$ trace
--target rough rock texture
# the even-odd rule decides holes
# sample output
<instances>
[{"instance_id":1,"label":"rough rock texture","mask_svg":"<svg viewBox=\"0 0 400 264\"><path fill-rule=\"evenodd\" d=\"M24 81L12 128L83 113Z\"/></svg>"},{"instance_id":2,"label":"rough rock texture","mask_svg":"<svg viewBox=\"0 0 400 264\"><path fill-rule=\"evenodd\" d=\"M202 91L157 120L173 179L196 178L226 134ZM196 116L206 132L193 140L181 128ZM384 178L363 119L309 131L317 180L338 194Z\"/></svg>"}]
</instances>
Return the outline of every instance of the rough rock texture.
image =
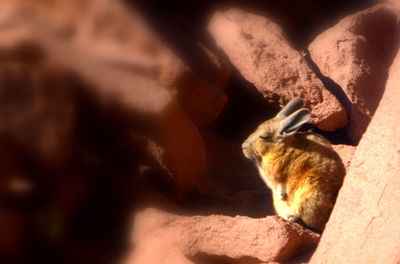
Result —
<instances>
[{"instance_id":1,"label":"rough rock texture","mask_svg":"<svg viewBox=\"0 0 400 264\"><path fill-rule=\"evenodd\" d=\"M241 216L231 217L218 215L202 216L179 216L150 209L138 214L135 218L133 237L133 242L139 249L154 244L158 245L162 243L163 247L179 249L185 256L199 258L208 256L220 257L248 263L255 263L286 260L313 247L318 243L319 235L305 229L297 224L288 222L277 216L270 216L265 218L257 219Z\"/></svg>"},{"instance_id":2,"label":"rough rock texture","mask_svg":"<svg viewBox=\"0 0 400 264\"><path fill-rule=\"evenodd\" d=\"M356 147L348 145L332 145L333 149L337 152L341 159L347 171L351 163Z\"/></svg>"},{"instance_id":3,"label":"rough rock texture","mask_svg":"<svg viewBox=\"0 0 400 264\"><path fill-rule=\"evenodd\" d=\"M125 264L138 264L142 263L151 264L160 264L158 263L167 264L194 264L194 262L190 261L178 248L170 246L164 242L160 240L155 240L148 243L144 243L135 248L132 252L122 263Z\"/></svg>"},{"instance_id":4,"label":"rough rock texture","mask_svg":"<svg viewBox=\"0 0 400 264\"><path fill-rule=\"evenodd\" d=\"M345 110L339 102L324 86L311 69L302 55L293 48L279 26L266 18L234 9L228 11L215 13L210 23L209 30L217 44L227 55L231 61L245 78L256 86L257 90L269 101L278 103L282 106L296 96L304 98L306 102L306 106L312 109L312 122L322 129L332 131L345 125L347 121Z\"/></svg>"},{"instance_id":5,"label":"rough rock texture","mask_svg":"<svg viewBox=\"0 0 400 264\"><path fill-rule=\"evenodd\" d=\"M398 213L400 209L400 195L399 191L400 185L400 117L400 87L399 83L400 75L400 54L398 53L389 71L389 76L382 99L371 122L358 146L339 195L336 204L316 252L312 258L311 263L400 263L400 233L396 230L400 223Z\"/></svg>"},{"instance_id":6,"label":"rough rock texture","mask_svg":"<svg viewBox=\"0 0 400 264\"><path fill-rule=\"evenodd\" d=\"M347 133L354 143L358 143L366 129L378 105L384 90L385 83L387 76L387 71L394 54L394 49L397 45L397 37L395 31L397 24L397 16L392 12L393 7L381 4L374 7L349 16L341 20L338 24L322 33L309 45L309 49L312 59L320 69L322 74L330 78L341 87L345 94L342 99L345 104L350 119L346 128Z\"/></svg>"}]
</instances>

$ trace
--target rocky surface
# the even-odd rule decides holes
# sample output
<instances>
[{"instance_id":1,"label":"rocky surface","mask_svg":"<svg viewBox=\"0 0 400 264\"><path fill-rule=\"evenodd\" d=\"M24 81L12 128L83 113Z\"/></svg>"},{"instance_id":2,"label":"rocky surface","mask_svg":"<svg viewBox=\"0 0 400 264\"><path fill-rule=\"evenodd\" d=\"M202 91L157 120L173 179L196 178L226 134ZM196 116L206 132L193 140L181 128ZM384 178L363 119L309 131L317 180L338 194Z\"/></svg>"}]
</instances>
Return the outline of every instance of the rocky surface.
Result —
<instances>
[{"instance_id":1,"label":"rocky surface","mask_svg":"<svg viewBox=\"0 0 400 264\"><path fill-rule=\"evenodd\" d=\"M310 263L364 263L372 261L376 263L398 263L400 259L400 234L392 229L399 226L400 222L397 213L400 209L400 195L398 191L400 184L399 174L400 168L399 124L400 108L398 101L400 97L399 81L400 75L400 54L398 54L390 68L389 76L382 99L368 128L358 146L342 188L339 194L336 205L322 237L321 242Z\"/></svg>"},{"instance_id":2,"label":"rocky surface","mask_svg":"<svg viewBox=\"0 0 400 264\"><path fill-rule=\"evenodd\" d=\"M346 125L347 120L345 110L338 100L327 90L310 67L300 52L295 49L279 26L267 18L236 9L232 9L227 11L215 13L210 23L209 30L216 42L243 76L250 82L254 84L257 89L265 98L269 102L282 106L296 96L305 99L307 107L312 109L312 118L311 122L316 124L320 129L332 131Z\"/></svg>"},{"instance_id":3,"label":"rocky surface","mask_svg":"<svg viewBox=\"0 0 400 264\"><path fill-rule=\"evenodd\" d=\"M365 131L380 101L386 82L388 68L392 60L397 43L397 17L393 11L393 7L382 4L346 17L333 27L325 31L314 40L309 46L311 57L321 71L323 75L333 80L345 93L341 99L345 106L350 119L346 128L347 135L357 144Z\"/></svg>"},{"instance_id":4,"label":"rocky surface","mask_svg":"<svg viewBox=\"0 0 400 264\"><path fill-rule=\"evenodd\" d=\"M314 129L332 141L349 173L319 247L312 259L314 263L346 263L360 262L398 263L399 235L393 231L399 225L395 213L399 210L396 175L399 171L398 104L399 57L386 74L396 45L393 8L381 5L356 13L353 8L363 10L363 0L348 0L346 4L311 1L303 2L239 1L234 5L226 1L193 1L176 6L159 1L101 0L14 0L0 3L0 263L191 263L195 264L248 263L308 263L315 250L320 236L296 224L287 222L275 215L269 190L260 178L254 164L243 157L240 144L261 122L275 115L280 106L295 96L304 97L314 113L312 122L325 131ZM338 18L334 21L322 16L328 12ZM361 137L360 145L349 146L349 135L355 144ZM372 117L371 123L363 137L361 132ZM234 8L218 12L225 4ZM309 45L311 56L304 51ZM345 13L350 15L338 23ZM335 12L341 5L343 13Z\"/></svg>"},{"instance_id":5,"label":"rocky surface","mask_svg":"<svg viewBox=\"0 0 400 264\"><path fill-rule=\"evenodd\" d=\"M217 215L188 217L169 214L154 210L147 210L137 215L135 219L135 227L133 231L133 243L138 249L138 254L142 254L146 247L163 244L166 248L163 252L173 252L172 248L177 248L186 256L195 258L208 257L231 259L232 262L256 263L274 261L284 261L315 246L318 242L319 235L305 229L298 224L290 223L277 216L271 216L259 219L240 216L232 217ZM150 254L155 255L154 251Z\"/></svg>"},{"instance_id":6,"label":"rocky surface","mask_svg":"<svg viewBox=\"0 0 400 264\"><path fill-rule=\"evenodd\" d=\"M348 145L332 145L333 149L338 153L346 169L347 171L351 163L356 147Z\"/></svg>"},{"instance_id":7,"label":"rocky surface","mask_svg":"<svg viewBox=\"0 0 400 264\"><path fill-rule=\"evenodd\" d=\"M160 241L152 241L152 243L144 244L146 245L141 245L136 249L134 253L128 257L121 263L126 264L137 264L142 263L155 264L159 263L168 264L195 264L191 260L184 255L180 250L176 248L172 248L165 245Z\"/></svg>"}]
</instances>

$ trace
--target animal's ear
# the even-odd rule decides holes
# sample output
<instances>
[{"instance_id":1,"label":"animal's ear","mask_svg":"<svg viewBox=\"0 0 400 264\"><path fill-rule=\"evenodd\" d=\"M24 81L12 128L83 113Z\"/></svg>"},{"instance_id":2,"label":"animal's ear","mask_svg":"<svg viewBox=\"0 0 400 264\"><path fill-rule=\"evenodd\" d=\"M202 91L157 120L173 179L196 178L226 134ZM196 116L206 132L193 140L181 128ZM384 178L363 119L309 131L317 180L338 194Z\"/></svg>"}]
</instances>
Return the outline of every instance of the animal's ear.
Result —
<instances>
[{"instance_id":1,"label":"animal's ear","mask_svg":"<svg viewBox=\"0 0 400 264\"><path fill-rule=\"evenodd\" d=\"M304 102L301 98L293 98L283 109L282 107L281 111L275 116L279 118L283 118L287 117L295 111L299 109L303 106Z\"/></svg>"},{"instance_id":2,"label":"animal's ear","mask_svg":"<svg viewBox=\"0 0 400 264\"><path fill-rule=\"evenodd\" d=\"M310 111L311 110L304 108L298 110L292 114L281 121L280 126L278 132L278 136L283 137L287 136L294 135L302 125L308 122L311 117Z\"/></svg>"}]
</instances>

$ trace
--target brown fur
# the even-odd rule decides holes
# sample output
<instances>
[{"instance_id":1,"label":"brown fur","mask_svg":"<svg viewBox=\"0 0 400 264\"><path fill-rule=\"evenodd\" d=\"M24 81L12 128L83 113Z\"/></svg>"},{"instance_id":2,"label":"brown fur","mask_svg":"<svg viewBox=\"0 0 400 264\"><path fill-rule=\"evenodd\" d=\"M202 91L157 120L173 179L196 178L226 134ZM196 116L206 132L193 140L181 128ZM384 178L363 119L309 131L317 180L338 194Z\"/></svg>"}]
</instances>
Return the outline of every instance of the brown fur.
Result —
<instances>
[{"instance_id":1,"label":"brown fur","mask_svg":"<svg viewBox=\"0 0 400 264\"><path fill-rule=\"evenodd\" d=\"M345 169L339 157L325 138L320 135L312 133L298 133L284 137L277 136L277 132L283 119L276 117L261 124L246 140L242 146L245 157L255 161L259 170L261 177L272 191L275 209L277 214L290 221L296 221L306 225L310 228L321 232L324 228L335 202L338 191L342 184L345 173Z\"/></svg>"}]
</instances>

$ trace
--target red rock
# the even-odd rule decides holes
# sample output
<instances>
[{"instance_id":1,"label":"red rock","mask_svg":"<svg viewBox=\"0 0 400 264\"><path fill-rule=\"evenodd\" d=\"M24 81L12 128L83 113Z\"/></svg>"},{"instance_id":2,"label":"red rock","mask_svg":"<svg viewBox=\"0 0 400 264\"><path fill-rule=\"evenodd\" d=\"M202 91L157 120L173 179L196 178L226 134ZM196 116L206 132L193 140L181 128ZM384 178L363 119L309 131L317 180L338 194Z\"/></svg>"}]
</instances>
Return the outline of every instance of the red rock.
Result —
<instances>
[{"instance_id":1,"label":"red rock","mask_svg":"<svg viewBox=\"0 0 400 264\"><path fill-rule=\"evenodd\" d=\"M103 105L117 105L133 118L137 115L143 116L145 124L147 123L161 148L156 157L162 167L166 168L178 188L179 194L184 194L193 189L205 172L206 163L204 146L202 138L197 128L182 109L177 99L176 93L163 87L156 82L111 66L99 64L97 58L87 56L68 46L52 41L49 46L46 39L43 43L50 55L66 67L74 70L85 81L90 84L88 87L96 98L100 98ZM56 51L61 48L65 52L61 55ZM53 47L57 43L56 48Z\"/></svg>"},{"instance_id":2,"label":"red rock","mask_svg":"<svg viewBox=\"0 0 400 264\"><path fill-rule=\"evenodd\" d=\"M222 88L226 88L230 75L231 77L232 70L230 66L228 61L215 53L206 47L206 46L199 43L198 45L201 50L203 50L206 55L207 59L208 58L218 70L216 73L215 71L210 73L211 74L211 78L210 80L218 87Z\"/></svg>"},{"instance_id":3,"label":"red rock","mask_svg":"<svg viewBox=\"0 0 400 264\"><path fill-rule=\"evenodd\" d=\"M177 58L171 54L164 56L161 62L160 77L159 77L161 84L167 87L176 87L178 90L178 97L183 108L194 122L199 125L202 126L209 124L217 117L227 101L227 98L224 93L219 87L225 86L230 73L220 74L214 77L213 81L221 86L212 85L208 82L202 79L192 71ZM225 71L224 66L222 71Z\"/></svg>"},{"instance_id":4,"label":"red rock","mask_svg":"<svg viewBox=\"0 0 400 264\"><path fill-rule=\"evenodd\" d=\"M160 115L159 124L159 132L166 155L161 158L167 164L172 176L180 191L185 194L194 189L197 184L205 172L206 165L206 161L204 145L201 135L196 127L182 110L176 105L172 105L169 107Z\"/></svg>"},{"instance_id":5,"label":"red rock","mask_svg":"<svg viewBox=\"0 0 400 264\"><path fill-rule=\"evenodd\" d=\"M208 63L215 66L205 70L210 78L204 80L180 58L161 40L156 36L141 14L131 7L127 7L122 1L105 0L101 1L88 0L80 1L70 1L56 0L50 5L45 1L33 1L29 7L34 14L35 21L41 29L55 38L69 42L105 63L113 64L115 66L151 79L159 81L162 85L177 91L179 95L178 97L183 108L197 125L208 125L217 117L228 99L220 85L226 85L226 81L230 75L226 64L222 65L216 60L204 56Z\"/></svg>"},{"instance_id":6,"label":"red rock","mask_svg":"<svg viewBox=\"0 0 400 264\"><path fill-rule=\"evenodd\" d=\"M209 25L209 30L218 45L227 55L232 63L249 82L253 83L259 92L270 102L278 103L282 106L295 97L302 97L306 102L306 106L312 109L312 122L322 129L331 131L344 126L347 121L344 109L337 99L327 90L311 69L302 55L294 49L280 27L266 18L234 9L228 11L215 13Z\"/></svg>"},{"instance_id":7,"label":"red rock","mask_svg":"<svg viewBox=\"0 0 400 264\"><path fill-rule=\"evenodd\" d=\"M135 218L132 242L139 248L143 246L163 242L165 247L178 249L187 257L211 256L216 257L223 257L237 261L254 261L258 262L281 261L286 260L313 247L318 243L319 235L305 229L297 224L288 222L277 216L269 216L265 218L257 219L241 216L231 217L219 215L201 216L179 216L150 209L140 213Z\"/></svg>"},{"instance_id":8,"label":"red rock","mask_svg":"<svg viewBox=\"0 0 400 264\"><path fill-rule=\"evenodd\" d=\"M44 1L35 1L33 6L28 2L15 2L12 10L0 18L4 18L0 43L0 55L2 59L0 78L1 123L0 136L21 146L47 166L65 166L72 158L72 149L76 134L77 119L87 107L91 107L107 113L111 119L123 119L114 129L127 131L126 123L139 123L130 128L134 134L141 121L147 125L152 134L147 136L158 142L159 146L163 151L157 158L159 163L165 167L181 195L192 190L204 173L206 164L203 142L200 133L180 102L187 104L186 98L190 98L194 109L201 109L198 104L212 101L216 104L208 108L203 105L204 112L217 110L220 101L213 101L213 97L201 87L189 96L180 91L163 87L154 76L153 80L149 70L146 74L134 67L136 62L144 71L143 61L127 55L131 49L138 55L146 55L139 50L132 48L141 43L131 43L127 40L139 39L131 31L127 30L125 22L132 21L128 13L121 11L121 15L117 15L120 9L118 2L107 0L93 6L93 1L55 1L50 5L46 5ZM109 30L98 25L99 35L95 38L92 25L108 15L110 16ZM81 98L84 93L95 106L87 106L87 102ZM26 10L30 10L31 16L23 16ZM186 81L185 86L193 84L190 79ZM169 52L166 47L161 47L165 52ZM110 6L104 4L113 2Z\"/></svg>"},{"instance_id":9,"label":"red rock","mask_svg":"<svg viewBox=\"0 0 400 264\"><path fill-rule=\"evenodd\" d=\"M397 13L399 13L400 11L400 2L396 0L388 0L387 2L391 3L392 4L394 8L396 8Z\"/></svg>"},{"instance_id":10,"label":"red rock","mask_svg":"<svg viewBox=\"0 0 400 264\"><path fill-rule=\"evenodd\" d=\"M336 204L316 252L311 259L311 263L400 263L400 234L397 230L400 225L400 219L397 214L400 210L400 180L399 176L400 172L400 90L399 80L400 76L400 54L398 53L391 67L383 96L372 120L358 146L341 190L338 196Z\"/></svg>"},{"instance_id":11,"label":"red rock","mask_svg":"<svg viewBox=\"0 0 400 264\"><path fill-rule=\"evenodd\" d=\"M178 248L169 246L164 244L161 240L157 240L150 243L144 243L139 245L139 247L132 249L132 253L125 258L127 259L122 262L124 264L140 264L144 263L149 264L157 264L161 263L166 264L193 264L193 262L186 258L182 252Z\"/></svg>"},{"instance_id":12,"label":"red rock","mask_svg":"<svg viewBox=\"0 0 400 264\"><path fill-rule=\"evenodd\" d=\"M337 152L341 159L346 169L347 171L349 167L355 151L356 149L356 147L348 145L332 145L333 149Z\"/></svg>"},{"instance_id":13,"label":"red rock","mask_svg":"<svg viewBox=\"0 0 400 264\"><path fill-rule=\"evenodd\" d=\"M394 54L394 49L396 42L396 37L395 30L397 26L397 16L392 12L392 7L385 5L377 5L377 6L349 16L341 20L338 24L327 30L320 35L309 45L309 49L312 59L320 69L322 74L330 78L340 86L347 97L345 99L349 104L345 106L350 118L346 131L350 138L357 144L365 131L378 105L383 92L387 75L387 71Z\"/></svg>"}]
</instances>

